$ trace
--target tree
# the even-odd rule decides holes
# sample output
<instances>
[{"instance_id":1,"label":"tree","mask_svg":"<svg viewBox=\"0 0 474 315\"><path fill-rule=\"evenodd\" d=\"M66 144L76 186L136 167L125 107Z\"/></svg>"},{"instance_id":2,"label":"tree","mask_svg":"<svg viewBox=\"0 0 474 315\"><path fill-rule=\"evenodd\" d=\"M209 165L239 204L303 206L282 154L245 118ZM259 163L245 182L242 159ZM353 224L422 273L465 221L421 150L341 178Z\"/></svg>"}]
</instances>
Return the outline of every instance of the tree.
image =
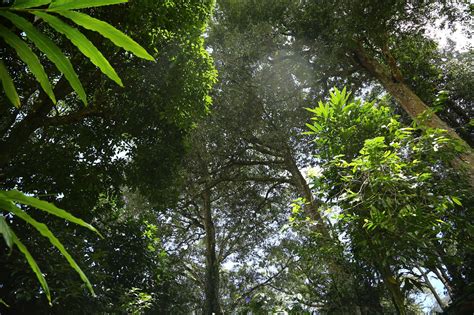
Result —
<instances>
[{"instance_id":1,"label":"tree","mask_svg":"<svg viewBox=\"0 0 474 315\"><path fill-rule=\"evenodd\" d=\"M180 81L175 84L175 91L170 96L170 90L164 91L164 85L170 84L172 80L166 79L155 83L155 106L134 106L134 115L123 115L119 112L127 103L118 103L120 94L129 102L141 102L138 98L131 97L135 85L127 84L134 77L144 83L145 63L137 60L130 54L113 53L116 46L97 40L101 37L90 33L88 37L103 51L108 51L114 61L124 67L116 70L130 88L125 90L116 89L106 81L94 78L96 72L86 63L81 64L79 73L82 79L86 73L92 76L81 81L93 102L85 109L74 96L69 96L64 79L59 79L55 87L67 96L63 98L56 94L60 106L54 106L45 94L36 92L37 83L26 76L19 77L23 82L17 85L20 95L24 95L32 101L19 109L2 107L2 139L7 157L2 168L3 188L17 187L24 191L50 195L47 200L59 202L67 209L83 209L81 217L95 219L88 210L94 207L100 193L118 193L120 186L128 182L136 187L139 183L130 176L125 177L125 173L137 175L144 174L146 165L138 161L143 155L135 154L146 147L153 150L167 146L169 153L163 152L154 156L156 163L168 161L154 171L167 170L160 174L159 179L166 183L165 176L170 177L178 162L166 157L182 155L183 145L182 138L196 117L203 114L209 104L207 93L212 84L214 73L209 57L202 47L202 29L210 12L211 3L203 3L198 13L192 11L188 3L184 2L173 6L133 3L114 18L113 24L119 24L141 42L145 42L148 50L154 46L164 55L156 70L168 70L154 75L156 79L160 75ZM169 17L160 23L170 31L165 35L156 36L152 33L151 22L158 16ZM127 153L136 157L125 164L125 158L115 159L116 153L126 147ZM93 9L90 14L108 19L114 11ZM51 36L71 55L70 45L60 37ZM141 116L149 118L149 122L141 121L141 130L135 128ZM138 27L133 17L139 14L144 23ZM166 185L155 182L156 189L161 189ZM12 224L26 232L14 219ZM133 64L136 71L126 72ZM45 23L37 25L38 30L45 27ZM64 233L66 238L73 238L72 234ZM181 108L175 108L175 103L181 103ZM82 63L76 56L76 64ZM170 102L164 102L165 94ZM156 132L162 132L162 136L157 136ZM32 178L28 182L21 178ZM142 132L150 128L148 134ZM134 149L129 150L132 142ZM45 61L45 67L51 66ZM70 212L78 214L77 210Z\"/></svg>"},{"instance_id":2,"label":"tree","mask_svg":"<svg viewBox=\"0 0 474 315\"><path fill-rule=\"evenodd\" d=\"M455 219L464 213L462 201L470 202L468 185L448 165L456 153L456 146L443 130L426 128L402 126L387 106L371 103L351 102L346 92L335 89L329 101L309 110L314 114L312 123L308 125L324 172L314 180L315 194L326 201L326 206L336 209L340 233L348 233L351 251L355 258L374 267L381 276L399 313L405 314L404 290L415 285L416 277L412 270L419 267L429 270L444 263L443 268L450 268L445 256L434 249L450 247L450 234L460 227ZM457 272L453 270L452 279L459 278ZM458 289L463 290L462 279ZM467 264L470 256L464 256ZM459 254L464 251L460 245ZM470 222L473 218L464 218Z\"/></svg>"},{"instance_id":3,"label":"tree","mask_svg":"<svg viewBox=\"0 0 474 315\"><path fill-rule=\"evenodd\" d=\"M115 45L128 49L138 57L154 60L141 46L109 24L72 10L123 2L127 1L105 1L92 4L86 4L82 2L70 3L58 1L51 3L51 1L16 1L12 6L0 11L0 15L26 34L29 39L54 63L66 78L85 104L87 103L84 90L74 71L70 62L50 39L37 31L35 27L27 20L13 12L30 12L45 21L57 31L65 35L72 43L110 78L122 86L121 80L105 58L97 49L82 33L66 24L56 17L47 13L53 12L71 19L76 23L98 32L113 41ZM35 220L20 208L15 205L16 202L35 207L73 223L78 224L98 233L95 228L65 211L45 202L24 195L17 191L2 191L0 197L1 207L33 226L56 247L78 273L93 295L94 293L92 286L87 278L75 261L65 249L61 242L54 236L47 226ZM38 58L32 51L28 45L8 29L0 25L3 40L14 49L22 61L27 64L30 70L52 102L56 104L56 99L43 67ZM36 262L28 250L12 230L2 214L1 219L2 228L1 232L9 249L15 244L25 256L45 292L51 304L51 296L47 283ZM20 100L12 80L2 60L0 64L0 75L5 94L13 105L20 108ZM41 11L30 10L33 8L49 4L48 8Z\"/></svg>"},{"instance_id":4,"label":"tree","mask_svg":"<svg viewBox=\"0 0 474 315\"><path fill-rule=\"evenodd\" d=\"M459 6L450 4L424 3L409 4L396 0L382 3L377 1L337 1L329 0L320 2L304 1L298 3L290 1L278 1L270 5L265 3L222 1L222 5L230 14L237 27L244 29L263 20L273 25L271 32L278 32L293 39L292 45L299 55L305 56L309 67L314 68L320 78L331 82L338 78L346 81L367 83L374 81L382 85L415 122L422 113L431 112L429 106L414 91L414 85L410 86L409 68L405 73L403 59L414 60L414 56L408 55L415 50L400 50L406 40L415 37L415 34L424 34L426 25L437 19L442 19L444 25L468 19L468 5ZM474 179L474 156L470 147L451 126L439 118L437 114L432 113L429 118L424 120L425 124L432 128L439 128L447 130L449 135L464 145L466 150L455 163L462 169L466 170L472 183ZM430 56L416 57L427 60Z\"/></svg>"},{"instance_id":5,"label":"tree","mask_svg":"<svg viewBox=\"0 0 474 315\"><path fill-rule=\"evenodd\" d=\"M304 109L305 103L312 96L307 94L307 88L311 81L311 74L304 61L286 52L286 39L278 33L269 39L267 33L270 26L264 22L252 25L248 32L242 32L235 26L232 15L225 11L225 6L222 11L218 9L216 15L218 19L210 36L209 42L213 50L213 55L217 62L220 79L217 90L216 104L222 108L216 111L218 130L224 130L225 140L236 150L226 156L230 164L235 163L238 167L240 159L251 163L262 179L276 184L279 180L288 181L289 194L295 197L304 196L308 202L303 207L305 215L315 221L314 231L323 235L323 241L329 244L338 242L320 208L324 202L313 196L302 169L316 162L309 155L310 145L300 139L301 121L306 119L307 113ZM328 261L321 260L321 269L348 270L336 267L339 263L337 255L327 255ZM340 272L340 278L349 278L353 276ZM346 303L351 299L346 296ZM336 273L330 272L332 276Z\"/></svg>"}]
</instances>

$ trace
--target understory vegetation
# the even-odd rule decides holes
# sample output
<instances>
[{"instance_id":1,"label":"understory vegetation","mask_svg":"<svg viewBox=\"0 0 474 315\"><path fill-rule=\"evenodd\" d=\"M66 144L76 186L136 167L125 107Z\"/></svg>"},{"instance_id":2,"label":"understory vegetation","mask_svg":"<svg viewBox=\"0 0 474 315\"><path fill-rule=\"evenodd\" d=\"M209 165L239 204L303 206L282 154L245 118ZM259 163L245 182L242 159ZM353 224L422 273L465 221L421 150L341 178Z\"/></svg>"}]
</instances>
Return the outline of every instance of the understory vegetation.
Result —
<instances>
[{"instance_id":1,"label":"understory vegetation","mask_svg":"<svg viewBox=\"0 0 474 315\"><path fill-rule=\"evenodd\" d=\"M474 57L471 40L473 6L467 2L344 0L163 0L4 0L0 2L0 230L0 314L472 314L474 310Z\"/></svg>"}]
</instances>

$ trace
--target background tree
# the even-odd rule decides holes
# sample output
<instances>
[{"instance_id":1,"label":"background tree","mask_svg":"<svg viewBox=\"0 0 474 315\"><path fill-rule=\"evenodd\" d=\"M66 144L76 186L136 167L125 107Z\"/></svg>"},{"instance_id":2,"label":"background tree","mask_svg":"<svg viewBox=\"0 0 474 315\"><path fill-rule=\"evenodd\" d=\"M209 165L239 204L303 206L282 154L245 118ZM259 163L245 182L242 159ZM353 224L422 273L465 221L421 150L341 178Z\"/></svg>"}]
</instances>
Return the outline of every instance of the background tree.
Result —
<instances>
[{"instance_id":1,"label":"background tree","mask_svg":"<svg viewBox=\"0 0 474 315\"><path fill-rule=\"evenodd\" d=\"M155 192L165 188L166 178L171 178L184 148L183 138L195 119L206 112L210 101L207 95L215 76L211 61L203 47L202 32L212 8L212 2L196 5L186 2L159 4L144 1L132 3L121 10L94 9L87 13L116 25L140 42L160 60L149 71L147 64L126 53L118 53L114 45L100 40L100 36L92 33L88 36L105 55L113 55L110 63L121 65L122 69L116 68L128 89L117 89L106 80L98 79L96 70L88 63L79 59L72 63L80 66L78 73L91 101L88 107L83 107L78 99L66 88L63 79L56 83L57 89L63 88L64 99L56 92L59 106L53 107L41 92L35 92L38 83L28 77L18 77L23 81L16 84L19 94L30 100L18 110L3 106L2 143L16 143L13 151L4 151L10 156L2 168L3 188L17 187L23 191L39 195L100 226L107 226L100 215L89 210L95 207L101 195L118 196L122 185L127 184L144 189L154 183ZM15 301L27 308L43 303L36 294L21 296L15 288L27 283L18 281L11 277L12 270L29 278L27 271L14 266L14 260L11 256L6 262L1 281L4 285L2 295L14 310ZM77 239L81 232L64 229L60 224L58 235L66 245L76 243L78 248L74 257L80 264L87 257L81 257L81 253L91 248L82 240L87 239L92 243L90 236ZM26 244L33 242L26 227L13 220L12 224L25 239ZM59 37L53 37L65 51L75 52L68 42ZM53 291L53 295L75 284L63 281ZM153 198L158 203L165 204L174 198L170 192L163 198ZM46 274L54 274L53 270L62 270L53 264L47 264ZM71 278L65 269L57 275L58 279ZM152 157L161 170L152 168L152 164L144 163ZM59 224L44 216L44 220L50 227ZM37 246L36 252L43 251L50 246L43 244ZM35 285L30 281L28 291L37 292ZM21 141L12 136L18 132L24 136ZM116 295L114 305L118 305L121 297ZM139 26L136 21L138 16L143 23ZM39 24L37 28L42 29L46 24ZM144 174L150 175L150 179L144 179ZM66 303L58 308L68 307ZM174 90L168 88L173 83ZM145 88L148 95L143 94Z\"/></svg>"},{"instance_id":2,"label":"background tree","mask_svg":"<svg viewBox=\"0 0 474 315\"><path fill-rule=\"evenodd\" d=\"M410 69L403 68L404 60L415 60L419 64L430 59L430 50L416 49L399 49L407 46L407 42L417 37L417 41L426 42L426 25L441 19L443 26L469 21L469 6L433 3L425 4L410 4L396 0L382 3L375 1L336 1L330 0L316 3L310 1L296 2L288 1L264 2L260 3L246 2L222 1L221 5L228 13L234 24L243 31L262 20L273 26L268 34L282 33L293 41L293 46L298 55L305 56L309 66L313 67L322 81L333 82L338 79L366 83L378 82L389 93L412 119L417 120L419 115L430 109L433 104L427 104L415 91L416 86L410 75ZM472 181L474 172L474 156L470 147L457 133L454 126L450 126L436 114L432 114L425 122L428 127L445 129L454 138L463 143L467 151L460 156L461 161L456 162L460 168L465 168Z\"/></svg>"}]
</instances>

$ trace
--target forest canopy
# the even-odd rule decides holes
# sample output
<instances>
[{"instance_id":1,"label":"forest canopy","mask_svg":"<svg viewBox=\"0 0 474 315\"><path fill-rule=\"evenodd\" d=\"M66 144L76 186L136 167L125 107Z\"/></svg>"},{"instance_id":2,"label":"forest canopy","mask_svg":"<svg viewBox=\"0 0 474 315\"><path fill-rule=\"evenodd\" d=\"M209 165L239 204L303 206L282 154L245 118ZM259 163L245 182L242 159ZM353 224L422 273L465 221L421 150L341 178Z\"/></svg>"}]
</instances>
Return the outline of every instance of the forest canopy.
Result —
<instances>
[{"instance_id":1,"label":"forest canopy","mask_svg":"<svg viewBox=\"0 0 474 315\"><path fill-rule=\"evenodd\" d=\"M300 1L288 0L129 0L6 0L0 2L0 235L0 314L472 314L474 310L474 122L474 56L471 41L473 9L468 2L341 0ZM459 34L442 44L433 34Z\"/></svg>"}]
</instances>

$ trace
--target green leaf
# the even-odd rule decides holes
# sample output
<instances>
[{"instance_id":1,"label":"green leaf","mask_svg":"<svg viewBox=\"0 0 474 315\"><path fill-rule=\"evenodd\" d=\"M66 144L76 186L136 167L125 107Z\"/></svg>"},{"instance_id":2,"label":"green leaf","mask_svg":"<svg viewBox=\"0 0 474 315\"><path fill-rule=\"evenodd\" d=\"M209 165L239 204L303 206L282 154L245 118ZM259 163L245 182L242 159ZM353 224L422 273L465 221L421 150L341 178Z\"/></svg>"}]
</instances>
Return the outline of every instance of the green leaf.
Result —
<instances>
[{"instance_id":1,"label":"green leaf","mask_svg":"<svg viewBox=\"0 0 474 315\"><path fill-rule=\"evenodd\" d=\"M53 246L57 248L66 259L69 263L72 268L77 272L82 280L86 285L91 293L95 296L95 293L91 284L87 277L72 257L67 251L64 246L49 229L46 225L37 221L25 212L16 206L11 202L7 202L3 200L0 200L0 206L11 212L18 217L34 227L38 232L49 240Z\"/></svg>"},{"instance_id":2,"label":"green leaf","mask_svg":"<svg viewBox=\"0 0 474 315\"><path fill-rule=\"evenodd\" d=\"M51 305L51 296L49 288L47 283L40 269L35 260L30 253L25 245L21 242L13 231L11 231L13 240L13 242L23 254L27 260L28 263L35 274L43 289L46 295L50 305Z\"/></svg>"},{"instance_id":3,"label":"green leaf","mask_svg":"<svg viewBox=\"0 0 474 315\"><path fill-rule=\"evenodd\" d=\"M0 298L0 304L2 304L7 307L9 307L9 306L4 300Z\"/></svg>"},{"instance_id":4,"label":"green leaf","mask_svg":"<svg viewBox=\"0 0 474 315\"><path fill-rule=\"evenodd\" d=\"M304 109L310 112L315 113L317 114L317 109L315 108L311 108L307 107Z\"/></svg>"},{"instance_id":5,"label":"green leaf","mask_svg":"<svg viewBox=\"0 0 474 315\"><path fill-rule=\"evenodd\" d=\"M32 8L37 7L51 3L51 0L16 0L13 5L12 8L21 9L28 8Z\"/></svg>"},{"instance_id":6,"label":"green leaf","mask_svg":"<svg viewBox=\"0 0 474 315\"><path fill-rule=\"evenodd\" d=\"M128 2L128 0L84 0L80 1L76 0L53 0L49 7L49 11L66 10L79 9L86 8L103 6L124 3Z\"/></svg>"},{"instance_id":7,"label":"green leaf","mask_svg":"<svg viewBox=\"0 0 474 315\"><path fill-rule=\"evenodd\" d=\"M99 33L106 38L112 41L116 46L121 47L126 50L131 52L138 57L148 60L154 61L154 58L142 47L132 39L106 22L93 18L86 14L78 12L70 11L62 11L57 13L70 19L75 23L85 28Z\"/></svg>"},{"instance_id":8,"label":"green leaf","mask_svg":"<svg viewBox=\"0 0 474 315\"><path fill-rule=\"evenodd\" d=\"M350 103L352 104L349 104L345 106L344 105L343 111L344 113L349 111L351 109L355 107L357 105L354 103Z\"/></svg>"},{"instance_id":9,"label":"green leaf","mask_svg":"<svg viewBox=\"0 0 474 315\"><path fill-rule=\"evenodd\" d=\"M71 62L69 60L54 43L49 38L38 31L36 29L30 22L23 18L10 12L4 11L0 11L0 15L11 21L16 27L25 32L27 37L55 64L59 71L63 73L73 89L77 92L79 97L84 102L82 103L87 104L87 99L86 94L78 77L72 66Z\"/></svg>"},{"instance_id":10,"label":"green leaf","mask_svg":"<svg viewBox=\"0 0 474 315\"><path fill-rule=\"evenodd\" d=\"M306 123L306 126L313 131L317 133L318 131L318 129L314 126L312 124Z\"/></svg>"},{"instance_id":11,"label":"green leaf","mask_svg":"<svg viewBox=\"0 0 474 315\"><path fill-rule=\"evenodd\" d=\"M32 73L40 84L43 89L53 102L53 103L57 103L51 86L46 73L38 58L24 41L19 38L12 32L6 28L0 25L0 35L5 41L9 45L14 48L16 52L22 61L25 62Z\"/></svg>"},{"instance_id":12,"label":"green leaf","mask_svg":"<svg viewBox=\"0 0 474 315\"><path fill-rule=\"evenodd\" d=\"M462 204L458 198L454 196L451 196L452 201L456 204L460 206L462 206Z\"/></svg>"},{"instance_id":13,"label":"green leaf","mask_svg":"<svg viewBox=\"0 0 474 315\"><path fill-rule=\"evenodd\" d=\"M7 70L3 62L3 61L0 60L0 80L2 83L3 88L5 91L7 97L14 106L18 108L20 107L20 100L12 79Z\"/></svg>"},{"instance_id":14,"label":"green leaf","mask_svg":"<svg viewBox=\"0 0 474 315\"><path fill-rule=\"evenodd\" d=\"M119 85L123 87L123 83L106 58L102 54L81 32L65 23L56 17L40 11L33 11L34 14L44 20L58 32L65 35L84 55L90 59L92 63L98 67L102 72Z\"/></svg>"},{"instance_id":15,"label":"green leaf","mask_svg":"<svg viewBox=\"0 0 474 315\"><path fill-rule=\"evenodd\" d=\"M20 192L16 190L11 190L9 191L0 191L0 197L4 197L9 200L24 204L30 206L37 208L55 216L59 217L76 224L84 227L96 233L102 237L102 236L93 226L74 216L68 212L55 206L54 204L43 201L33 197L27 196Z\"/></svg>"},{"instance_id":16,"label":"green leaf","mask_svg":"<svg viewBox=\"0 0 474 315\"><path fill-rule=\"evenodd\" d=\"M5 241L8 247L11 249L13 242L13 237L12 232L10 228L3 215L0 215L0 234L2 234Z\"/></svg>"}]
</instances>

